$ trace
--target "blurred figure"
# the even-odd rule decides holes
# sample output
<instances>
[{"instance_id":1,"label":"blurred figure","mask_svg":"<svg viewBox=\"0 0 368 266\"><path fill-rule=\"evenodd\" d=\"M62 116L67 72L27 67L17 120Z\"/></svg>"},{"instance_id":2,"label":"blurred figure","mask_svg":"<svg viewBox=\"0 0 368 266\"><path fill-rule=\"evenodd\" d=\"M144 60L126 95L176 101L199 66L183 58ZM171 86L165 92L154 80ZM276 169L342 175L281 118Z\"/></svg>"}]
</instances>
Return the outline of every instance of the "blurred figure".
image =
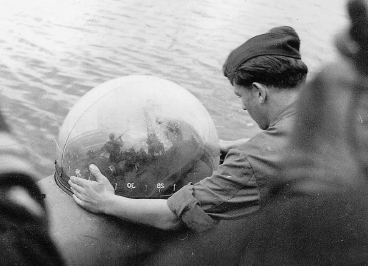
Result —
<instances>
[{"instance_id":1,"label":"blurred figure","mask_svg":"<svg viewBox=\"0 0 368 266\"><path fill-rule=\"evenodd\" d=\"M274 196L264 211L257 218L257 222L250 227L255 233L247 245L242 264L247 265L368 265L368 91L368 30L367 1L359 0L352 0L347 3L352 25L348 31L337 37L337 46L342 55L340 59L324 68L302 91L298 109L298 118L289 148L290 156L283 168L278 181L274 185L272 191Z\"/></svg>"},{"instance_id":2,"label":"blurred figure","mask_svg":"<svg viewBox=\"0 0 368 266\"><path fill-rule=\"evenodd\" d=\"M38 176L29 160L25 150L16 139L11 136L10 131L0 113L0 251L0 265L63 265L61 258L49 236L45 207L42 195L35 182Z\"/></svg>"}]
</instances>

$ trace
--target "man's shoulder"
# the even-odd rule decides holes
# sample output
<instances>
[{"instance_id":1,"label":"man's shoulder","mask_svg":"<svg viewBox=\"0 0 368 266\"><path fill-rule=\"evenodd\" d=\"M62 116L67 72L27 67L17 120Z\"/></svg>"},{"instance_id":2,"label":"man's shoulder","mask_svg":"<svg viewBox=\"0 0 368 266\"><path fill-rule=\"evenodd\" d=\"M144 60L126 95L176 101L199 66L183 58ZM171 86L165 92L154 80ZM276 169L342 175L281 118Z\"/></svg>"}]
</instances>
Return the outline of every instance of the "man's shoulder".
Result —
<instances>
[{"instance_id":1,"label":"man's shoulder","mask_svg":"<svg viewBox=\"0 0 368 266\"><path fill-rule=\"evenodd\" d=\"M251 168L255 166L265 167L264 163L265 164L271 160L272 161L281 156L286 152L289 138L291 134L292 130L292 122L294 119L294 115L290 113L290 115L281 120L269 129L260 132L251 138L246 142L229 151L225 159L226 162L235 161Z\"/></svg>"},{"instance_id":2,"label":"man's shoulder","mask_svg":"<svg viewBox=\"0 0 368 266\"><path fill-rule=\"evenodd\" d=\"M288 143L290 137L292 132L292 126L290 121L294 118L290 116L286 119L284 121L280 121L278 125L263 131L259 133L252 137L249 141L238 147L238 149L248 160L251 156L254 159L259 158L262 160L266 160L268 157L283 154L286 150Z\"/></svg>"},{"instance_id":3,"label":"man's shoulder","mask_svg":"<svg viewBox=\"0 0 368 266\"><path fill-rule=\"evenodd\" d=\"M246 143L240 148L243 150L249 150L249 149L261 147L267 145L272 145L270 146L279 145L281 141L282 142L284 142L291 135L292 129L292 123L291 123L294 119L295 118L291 116L281 121L276 125L255 135Z\"/></svg>"}]
</instances>

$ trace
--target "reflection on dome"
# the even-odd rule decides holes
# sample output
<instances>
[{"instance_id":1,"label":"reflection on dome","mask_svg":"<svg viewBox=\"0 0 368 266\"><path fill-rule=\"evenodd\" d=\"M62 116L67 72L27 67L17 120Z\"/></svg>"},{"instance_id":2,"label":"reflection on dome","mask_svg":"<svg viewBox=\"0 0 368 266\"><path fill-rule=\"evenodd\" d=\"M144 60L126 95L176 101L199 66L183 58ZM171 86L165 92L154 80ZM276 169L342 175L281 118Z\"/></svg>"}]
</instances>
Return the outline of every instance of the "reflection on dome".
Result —
<instances>
[{"instance_id":1,"label":"reflection on dome","mask_svg":"<svg viewBox=\"0 0 368 266\"><path fill-rule=\"evenodd\" d=\"M203 105L189 92L176 84L166 80L145 76L128 76L109 81L93 89L81 98L70 111L63 124L59 134L57 156L57 168L56 180L61 187L70 192L67 182L70 176L74 175L87 179L91 178L88 167L92 163L97 165L115 188L116 194L131 197L148 198L167 197L189 182L196 182L203 172L211 172L217 168L219 151L217 132L212 120Z\"/></svg>"}]
</instances>

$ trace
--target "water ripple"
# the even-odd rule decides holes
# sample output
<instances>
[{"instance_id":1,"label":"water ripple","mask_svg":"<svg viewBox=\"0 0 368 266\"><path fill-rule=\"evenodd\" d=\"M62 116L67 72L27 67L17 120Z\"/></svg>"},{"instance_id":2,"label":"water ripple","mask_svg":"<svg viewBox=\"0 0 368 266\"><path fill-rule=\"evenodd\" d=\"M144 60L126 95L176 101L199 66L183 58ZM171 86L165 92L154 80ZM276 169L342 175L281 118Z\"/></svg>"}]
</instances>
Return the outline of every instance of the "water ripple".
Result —
<instances>
[{"instance_id":1,"label":"water ripple","mask_svg":"<svg viewBox=\"0 0 368 266\"><path fill-rule=\"evenodd\" d=\"M274 26L288 24L297 30L302 40L302 54L313 75L321 63L336 56L332 44L332 36L346 24L344 0L319 1L315 0L297 1L275 0L232 0L175 1L169 0L156 1L142 0L130 1L108 0L86 0L74 1L40 0L36 1L18 0L3 0L0 16L0 46L1 50L0 77L1 106L16 135L26 144L38 162L40 172L45 176L52 173L55 148L55 138L67 112L82 95L98 84L119 76L137 74L153 75L171 80L188 89L206 106L217 125L220 137L230 139L253 136L258 130L249 116L241 110L228 82L222 75L222 64L231 50L254 35L262 33Z\"/></svg>"}]
</instances>

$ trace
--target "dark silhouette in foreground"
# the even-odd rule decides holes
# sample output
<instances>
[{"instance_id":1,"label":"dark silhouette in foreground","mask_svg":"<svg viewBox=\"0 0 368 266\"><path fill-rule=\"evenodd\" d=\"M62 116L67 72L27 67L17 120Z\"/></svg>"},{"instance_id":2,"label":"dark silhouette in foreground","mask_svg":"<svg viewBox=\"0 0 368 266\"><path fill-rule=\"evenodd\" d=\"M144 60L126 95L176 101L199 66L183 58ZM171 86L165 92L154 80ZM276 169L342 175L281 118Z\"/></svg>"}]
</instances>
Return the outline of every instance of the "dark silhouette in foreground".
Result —
<instances>
[{"instance_id":1,"label":"dark silhouette in foreground","mask_svg":"<svg viewBox=\"0 0 368 266\"><path fill-rule=\"evenodd\" d=\"M0 265L32 265L36 266L43 265L64 265L58 251L49 235L47 216L48 214L44 204L41 192L35 181L39 178L38 174L34 171L33 163L29 160L29 155L20 143L12 135L0 112L0 251Z\"/></svg>"}]
</instances>

